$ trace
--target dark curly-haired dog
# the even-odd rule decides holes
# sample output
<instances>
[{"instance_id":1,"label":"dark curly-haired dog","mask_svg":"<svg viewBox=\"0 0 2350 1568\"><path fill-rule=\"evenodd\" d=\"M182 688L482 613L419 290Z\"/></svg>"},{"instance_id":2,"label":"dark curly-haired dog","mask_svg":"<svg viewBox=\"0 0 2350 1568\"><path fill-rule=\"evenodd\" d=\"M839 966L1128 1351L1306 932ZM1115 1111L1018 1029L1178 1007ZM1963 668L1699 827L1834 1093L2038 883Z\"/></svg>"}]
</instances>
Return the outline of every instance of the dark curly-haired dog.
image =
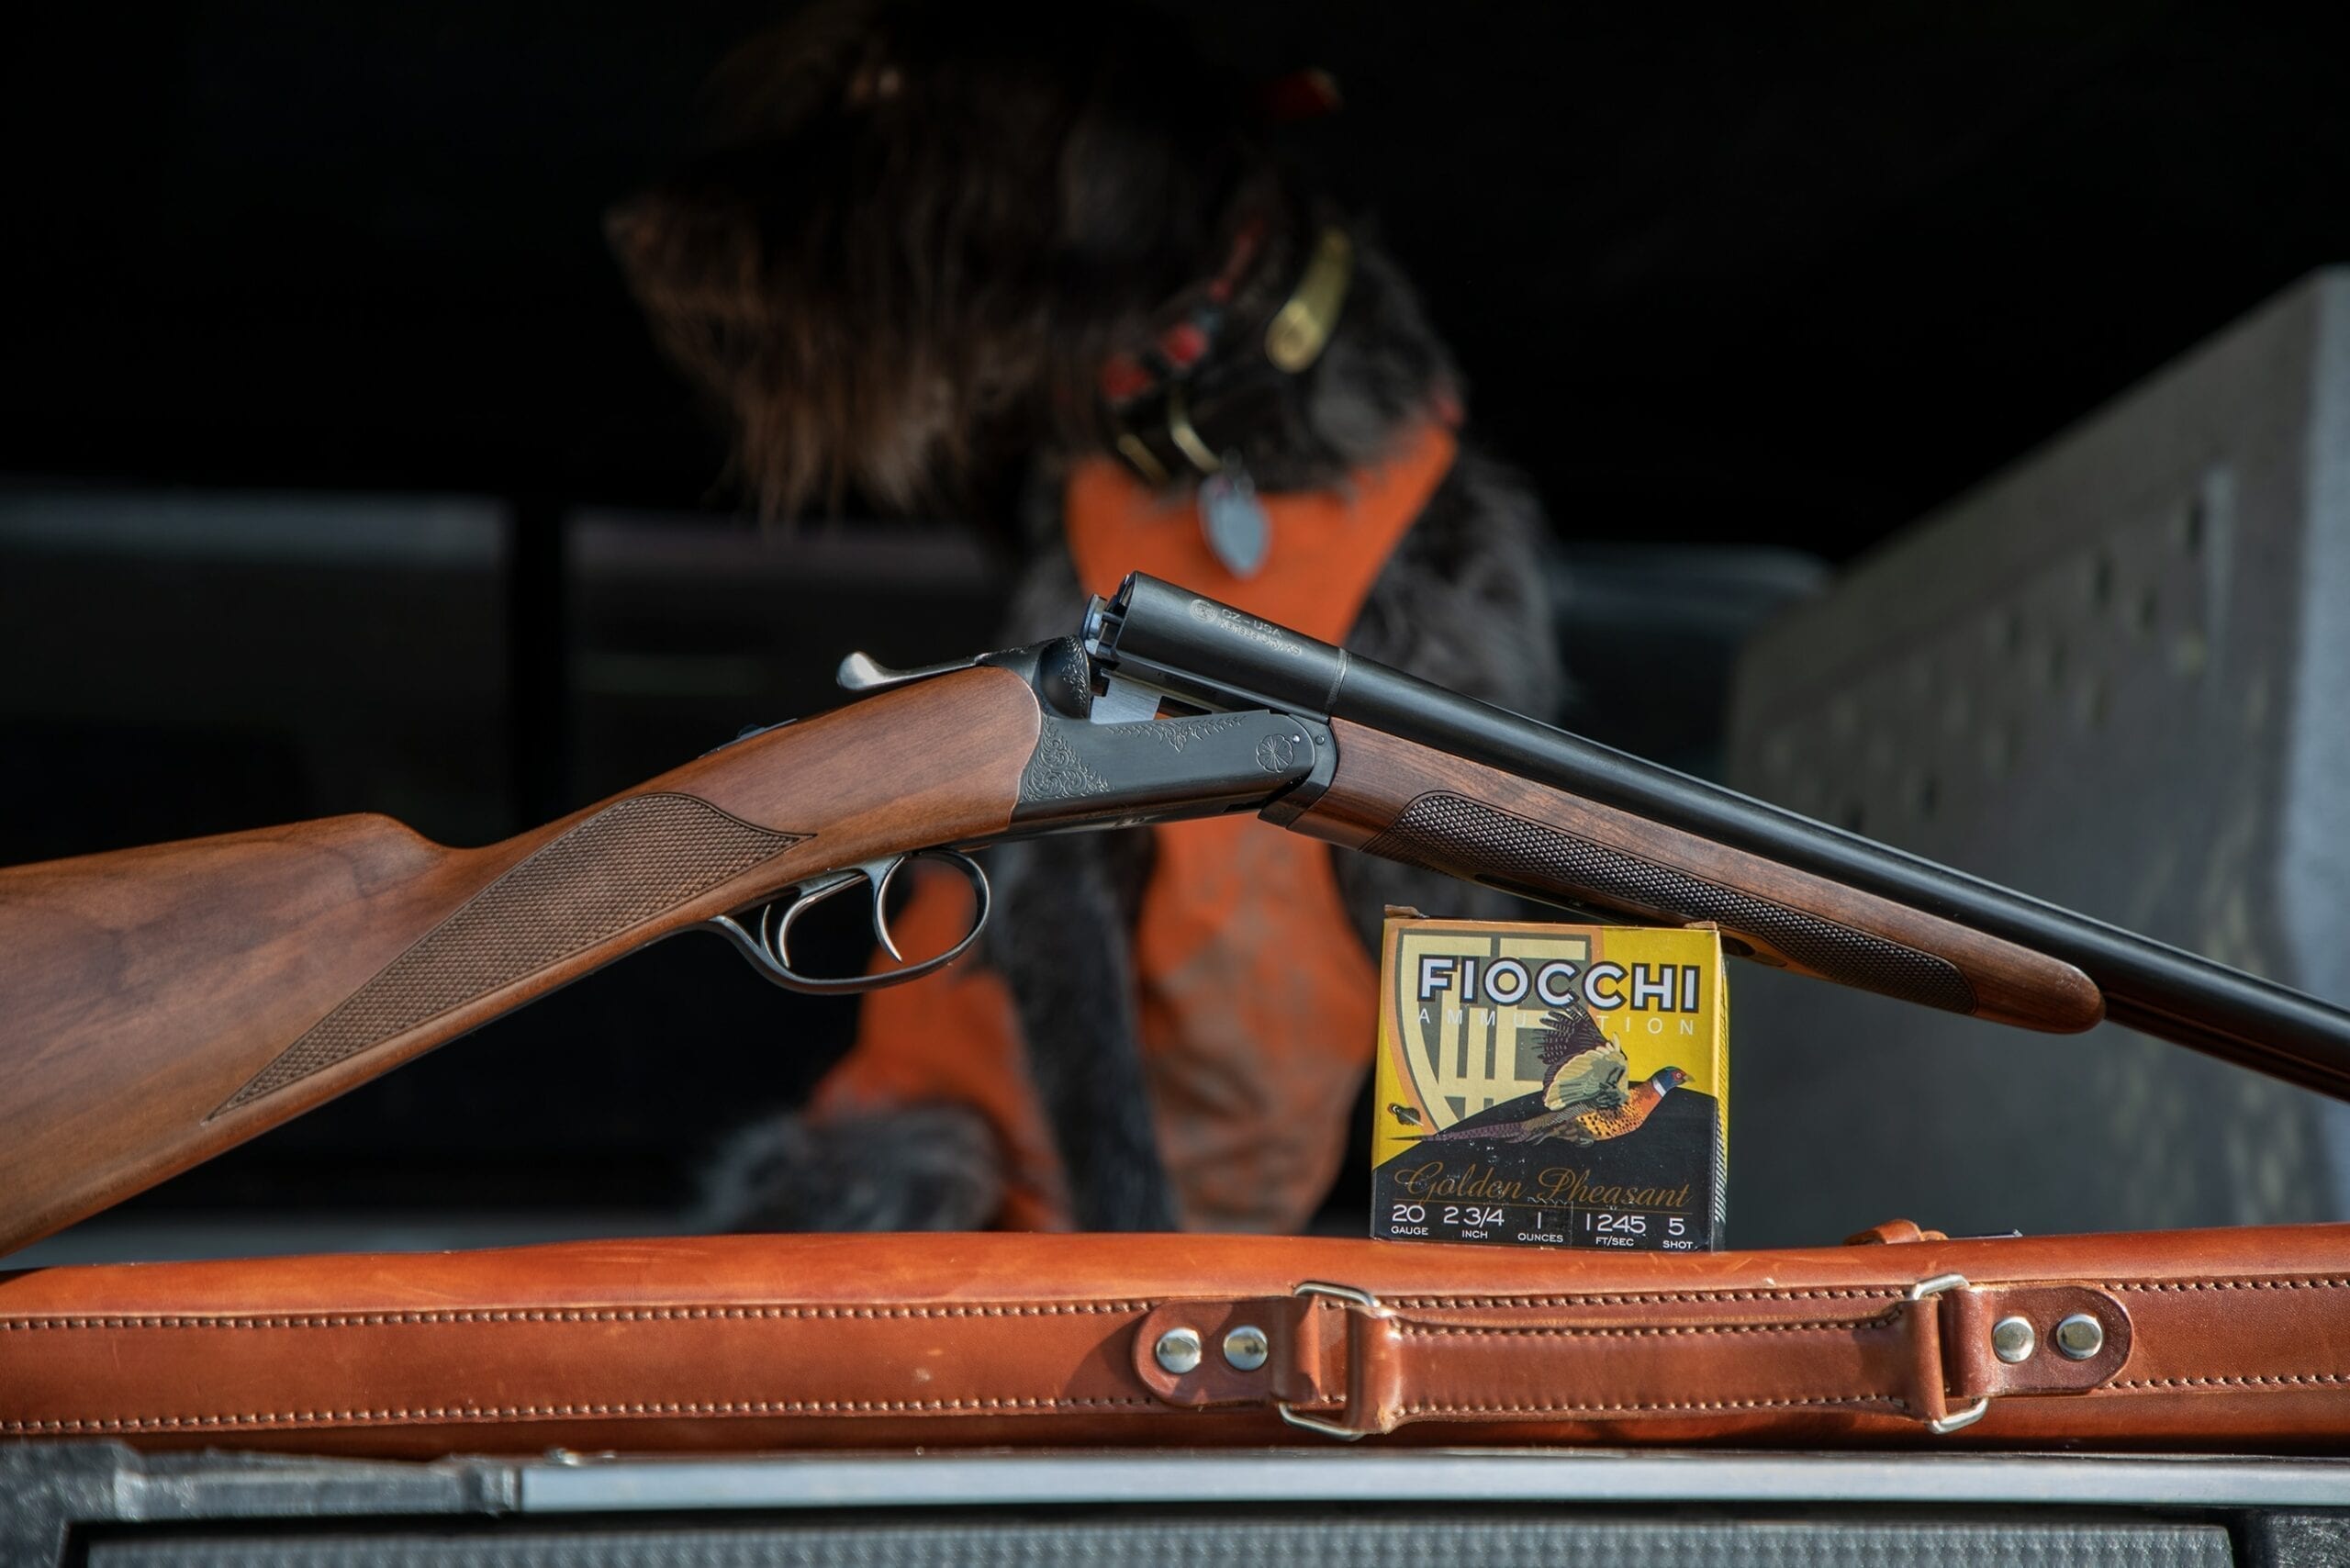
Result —
<instances>
[{"instance_id":1,"label":"dark curly-haired dog","mask_svg":"<svg viewBox=\"0 0 2350 1568\"><path fill-rule=\"evenodd\" d=\"M1416 425L1459 420L1461 384L1411 287L1364 222L1285 145L1266 90L1206 61L1167 17L1096 4L978 6L948 2L825 7L742 50L721 75L727 115L716 145L677 178L615 211L610 233L663 345L733 416L743 476L770 514L835 501L850 489L885 504L937 504L1004 452L1026 453L1033 470L1019 526L1024 566L1004 634L1008 644L1068 633L1083 601L1058 513L1060 476L1077 459L1112 452L1178 492L1189 482L1171 427L1183 423L1268 494L1341 487ZM1078 1223L1089 1228L1168 1228L1179 1208L1158 1148L1141 1062L1131 933L1152 852L1147 832L1060 837L993 852L1000 903L992 957L1013 995ZM1561 688L1540 554L1545 521L1524 483L1467 442L1377 577L1347 645L1505 708L1548 716ZM718 1222L759 1226L974 1227L993 1218L1002 1184L985 1127L936 1105L909 1108L901 1129L781 1119L739 1135L716 1172ZM1351 248L1343 305L1311 365L1292 373L1265 363L1264 331L1334 229ZM1389 902L1483 913L1483 895L1429 874L1351 854L1339 857L1340 888L1366 944ZM1169 312L1212 298L1195 356L1167 375ZM1105 380L1104 366L1152 365L1139 387ZM1179 414L1155 402L1176 379L1192 399Z\"/></svg>"}]
</instances>

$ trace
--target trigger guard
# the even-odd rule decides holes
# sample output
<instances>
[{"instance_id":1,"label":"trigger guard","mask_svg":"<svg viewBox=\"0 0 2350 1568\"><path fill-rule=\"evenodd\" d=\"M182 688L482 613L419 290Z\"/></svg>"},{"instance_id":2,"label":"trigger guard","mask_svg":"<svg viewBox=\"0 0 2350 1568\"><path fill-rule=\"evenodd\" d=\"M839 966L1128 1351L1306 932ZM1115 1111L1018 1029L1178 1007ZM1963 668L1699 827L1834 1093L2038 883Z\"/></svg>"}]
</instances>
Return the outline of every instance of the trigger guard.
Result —
<instances>
[{"instance_id":1,"label":"trigger guard","mask_svg":"<svg viewBox=\"0 0 2350 1568\"><path fill-rule=\"evenodd\" d=\"M771 902L757 908L753 926L733 914L717 916L704 924L728 939L763 978L782 989L814 995L858 994L909 981L941 969L965 955L980 936L991 913L992 890L983 868L964 851L949 848L928 848L824 877L804 885L787 906ZM961 871L972 886L977 902L971 927L951 948L926 959L878 973L830 979L802 975L789 966L787 943L789 927L801 913L862 879L874 885L876 931L881 931L881 900L889 883L905 861L916 858L944 860ZM876 866L882 869L878 883L871 874Z\"/></svg>"}]
</instances>

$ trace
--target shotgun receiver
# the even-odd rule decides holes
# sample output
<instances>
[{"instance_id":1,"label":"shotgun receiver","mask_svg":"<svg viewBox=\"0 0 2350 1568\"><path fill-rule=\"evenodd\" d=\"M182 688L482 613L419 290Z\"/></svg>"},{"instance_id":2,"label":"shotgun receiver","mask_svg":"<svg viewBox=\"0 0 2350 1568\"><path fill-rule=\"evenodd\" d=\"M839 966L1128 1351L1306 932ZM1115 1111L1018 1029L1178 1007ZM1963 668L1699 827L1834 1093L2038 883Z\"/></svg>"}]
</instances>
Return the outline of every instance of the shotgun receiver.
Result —
<instances>
[{"instance_id":1,"label":"shotgun receiver","mask_svg":"<svg viewBox=\"0 0 2350 1568\"><path fill-rule=\"evenodd\" d=\"M2105 1017L2338 1095L2350 1093L2350 1013L1477 702L1155 579L1138 575L1089 610L1080 636L919 670L891 671L852 655L840 675L860 701L752 734L669 773L535 831L478 849L444 848L381 816L352 816L0 870L0 1252L125 1197L655 940L700 925L720 931L778 985L849 991L915 978L968 951L989 916L985 873L968 852L1010 837L1251 811L1291 830L1620 921L1718 924L1733 953L1864 990L2022 1027L2077 1032ZM882 900L893 874L915 855L950 860L979 892L971 931L948 951L849 980L806 977L789 957L792 925L815 902L863 887L891 957Z\"/></svg>"}]
</instances>

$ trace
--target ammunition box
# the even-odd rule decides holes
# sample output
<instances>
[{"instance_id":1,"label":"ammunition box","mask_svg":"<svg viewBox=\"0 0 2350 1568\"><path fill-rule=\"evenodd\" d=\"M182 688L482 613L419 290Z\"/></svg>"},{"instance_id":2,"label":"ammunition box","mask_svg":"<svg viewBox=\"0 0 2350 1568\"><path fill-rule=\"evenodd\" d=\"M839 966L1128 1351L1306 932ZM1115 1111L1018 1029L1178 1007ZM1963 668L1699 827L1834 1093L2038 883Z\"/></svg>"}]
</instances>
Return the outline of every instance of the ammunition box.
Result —
<instances>
[{"instance_id":1,"label":"ammunition box","mask_svg":"<svg viewBox=\"0 0 2350 1568\"><path fill-rule=\"evenodd\" d=\"M1392 911L1383 931L1373 1138L1373 1238L1647 1250L1712 1250L1721 1244L1727 1164L1727 989L1718 934L1707 927L1657 929L1438 920Z\"/></svg>"}]
</instances>

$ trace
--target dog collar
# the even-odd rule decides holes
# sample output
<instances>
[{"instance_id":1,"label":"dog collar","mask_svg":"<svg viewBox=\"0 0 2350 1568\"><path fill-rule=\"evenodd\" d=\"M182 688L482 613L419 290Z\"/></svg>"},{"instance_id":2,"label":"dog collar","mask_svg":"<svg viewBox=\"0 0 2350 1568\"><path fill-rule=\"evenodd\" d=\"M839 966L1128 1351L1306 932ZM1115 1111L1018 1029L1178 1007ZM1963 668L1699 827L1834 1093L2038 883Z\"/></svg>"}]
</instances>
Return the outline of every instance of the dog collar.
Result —
<instances>
[{"instance_id":1,"label":"dog collar","mask_svg":"<svg viewBox=\"0 0 2350 1568\"><path fill-rule=\"evenodd\" d=\"M1259 427L1299 376L1318 362L1343 312L1355 268L1353 244L1345 229L1332 223L1320 228L1302 272L1281 304L1266 319L1250 351L1224 359L1213 352L1227 326L1233 298L1263 241L1260 222L1242 229L1222 272L1175 313L1145 353L1114 354L1102 364L1098 379L1117 453L1134 475L1154 488L1167 487L1178 473L1214 476L1248 431Z\"/></svg>"},{"instance_id":2,"label":"dog collar","mask_svg":"<svg viewBox=\"0 0 2350 1568\"><path fill-rule=\"evenodd\" d=\"M1245 577L1230 570L1203 540L1192 495L1151 487L1106 454L1084 458L1070 470L1063 489L1064 536L1079 581L1089 592L1114 587L1126 572L1143 570L1328 642L1340 642L1353 623L1374 582L1457 461L1458 441L1448 422L1430 416L1398 429L1381 455L1326 488L1261 496L1277 544L1259 571Z\"/></svg>"}]
</instances>

